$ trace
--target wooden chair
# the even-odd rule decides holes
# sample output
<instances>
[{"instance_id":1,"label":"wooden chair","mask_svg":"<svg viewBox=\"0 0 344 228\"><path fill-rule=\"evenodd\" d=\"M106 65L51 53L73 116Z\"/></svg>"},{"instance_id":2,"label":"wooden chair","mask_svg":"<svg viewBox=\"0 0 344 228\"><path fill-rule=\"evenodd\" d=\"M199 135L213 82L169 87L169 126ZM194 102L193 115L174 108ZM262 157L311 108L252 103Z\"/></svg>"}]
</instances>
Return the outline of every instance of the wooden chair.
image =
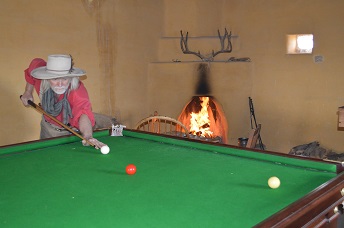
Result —
<instances>
[{"instance_id":1,"label":"wooden chair","mask_svg":"<svg viewBox=\"0 0 344 228\"><path fill-rule=\"evenodd\" d=\"M147 117L143 119L137 123L135 129L137 130L155 133L162 134L178 136L185 137L189 138L189 134L188 130L184 124L183 124L179 121L170 117L156 115L158 116L153 116Z\"/></svg>"},{"instance_id":2,"label":"wooden chair","mask_svg":"<svg viewBox=\"0 0 344 228\"><path fill-rule=\"evenodd\" d=\"M258 124L257 128L253 129L250 131L248 141L246 147L249 148L255 148L256 146L257 141L260 133L261 128L261 124Z\"/></svg>"}]
</instances>

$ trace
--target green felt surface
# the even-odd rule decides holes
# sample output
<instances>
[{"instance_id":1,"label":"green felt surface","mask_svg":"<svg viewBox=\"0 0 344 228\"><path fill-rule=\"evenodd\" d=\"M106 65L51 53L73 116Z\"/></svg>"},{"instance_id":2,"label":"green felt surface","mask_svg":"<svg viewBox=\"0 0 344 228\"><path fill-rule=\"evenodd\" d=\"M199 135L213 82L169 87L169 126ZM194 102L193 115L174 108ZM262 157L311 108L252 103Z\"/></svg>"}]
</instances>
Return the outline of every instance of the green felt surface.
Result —
<instances>
[{"instance_id":1,"label":"green felt surface","mask_svg":"<svg viewBox=\"0 0 344 228\"><path fill-rule=\"evenodd\" d=\"M126 131L124 137L109 137L104 132L97 135L100 140L108 144L112 151L107 155L102 155L99 151L89 147L83 147L78 139L60 139L32 143L30 150L25 144L0 149L0 184L1 188L0 203L0 227L251 227L295 201L335 176L332 165L320 165L295 159L289 159L254 153L243 150L212 146ZM281 188L271 190L267 185L267 179L272 176L278 176L281 181ZM130 176L125 173L125 167L132 163L137 166L137 174Z\"/></svg>"}]
</instances>

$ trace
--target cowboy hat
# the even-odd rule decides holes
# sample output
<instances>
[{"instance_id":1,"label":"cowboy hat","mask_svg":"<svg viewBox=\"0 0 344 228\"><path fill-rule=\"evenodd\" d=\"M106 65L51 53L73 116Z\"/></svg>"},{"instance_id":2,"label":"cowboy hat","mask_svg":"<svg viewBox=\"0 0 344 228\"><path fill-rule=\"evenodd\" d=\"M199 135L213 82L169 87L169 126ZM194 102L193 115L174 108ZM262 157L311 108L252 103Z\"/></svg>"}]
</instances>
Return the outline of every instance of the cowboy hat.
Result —
<instances>
[{"instance_id":1,"label":"cowboy hat","mask_svg":"<svg viewBox=\"0 0 344 228\"><path fill-rule=\"evenodd\" d=\"M59 54L55 55L49 55L48 58L47 65L45 66L34 69L31 73L32 76L38 79L51 79L63 77L67 77L82 76L86 74L87 73L83 70L78 68L73 67L73 61L71 55L68 55Z\"/></svg>"}]
</instances>

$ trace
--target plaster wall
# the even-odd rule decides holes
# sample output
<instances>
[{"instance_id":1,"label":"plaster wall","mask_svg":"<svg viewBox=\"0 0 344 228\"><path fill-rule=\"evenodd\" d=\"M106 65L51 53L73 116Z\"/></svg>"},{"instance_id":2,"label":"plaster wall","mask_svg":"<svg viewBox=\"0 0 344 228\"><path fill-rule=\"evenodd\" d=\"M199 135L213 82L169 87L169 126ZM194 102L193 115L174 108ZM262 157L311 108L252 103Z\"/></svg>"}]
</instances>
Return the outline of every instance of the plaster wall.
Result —
<instances>
[{"instance_id":1,"label":"plaster wall","mask_svg":"<svg viewBox=\"0 0 344 228\"><path fill-rule=\"evenodd\" d=\"M339 0L323 1L318 0L312 1L290 1L286 2L279 0L275 1L228 1L223 9L232 8L231 13L225 14L223 19L233 25L233 30L240 35L240 53L251 57L254 63L254 74L252 83L253 87L252 96L254 100L257 116L263 127L262 136L270 149L280 151L287 152L294 146L319 140L321 146L339 152L344 152L343 138L344 134L343 129L337 129L338 121L337 109L344 104L343 82L343 58L342 54L344 49L343 38L344 32L341 28L344 16L341 12L344 6L344 2ZM286 55L286 34L299 34L310 33L314 34L314 44L313 55ZM318 55L324 56L324 63L314 63L314 57Z\"/></svg>"}]
</instances>

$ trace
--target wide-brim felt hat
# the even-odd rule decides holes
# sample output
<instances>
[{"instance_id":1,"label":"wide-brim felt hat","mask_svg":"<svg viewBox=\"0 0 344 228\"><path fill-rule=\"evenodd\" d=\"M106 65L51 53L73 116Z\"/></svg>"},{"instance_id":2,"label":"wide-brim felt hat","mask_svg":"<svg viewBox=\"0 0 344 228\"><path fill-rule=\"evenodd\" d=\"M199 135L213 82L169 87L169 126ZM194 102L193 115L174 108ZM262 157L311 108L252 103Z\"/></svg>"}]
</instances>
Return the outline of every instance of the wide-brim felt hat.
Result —
<instances>
[{"instance_id":1,"label":"wide-brim felt hat","mask_svg":"<svg viewBox=\"0 0 344 228\"><path fill-rule=\"evenodd\" d=\"M58 54L56 55L50 55L48 56L47 65L42 67L37 68L32 71L31 74L34 78L41 79L51 79L65 77L69 77L82 76L86 74L87 73L83 70L79 68L74 67L72 57L69 55Z\"/></svg>"}]
</instances>

